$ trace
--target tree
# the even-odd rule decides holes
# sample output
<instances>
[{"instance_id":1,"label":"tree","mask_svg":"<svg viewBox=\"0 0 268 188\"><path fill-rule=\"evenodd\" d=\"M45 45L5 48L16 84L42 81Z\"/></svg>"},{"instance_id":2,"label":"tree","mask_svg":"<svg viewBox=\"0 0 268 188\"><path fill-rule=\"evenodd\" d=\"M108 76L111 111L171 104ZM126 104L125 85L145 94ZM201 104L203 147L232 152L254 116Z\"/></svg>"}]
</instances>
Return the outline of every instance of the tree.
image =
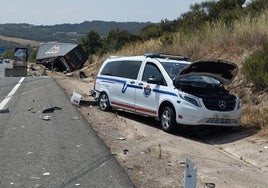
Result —
<instances>
[{"instance_id":1,"label":"tree","mask_svg":"<svg viewBox=\"0 0 268 188\"><path fill-rule=\"evenodd\" d=\"M255 88L259 90L263 90L268 88L268 43L266 38L263 42L262 47L262 49L258 50L247 59L246 60L244 64L243 63L242 71L246 78L254 83Z\"/></svg>"},{"instance_id":2,"label":"tree","mask_svg":"<svg viewBox=\"0 0 268 188\"><path fill-rule=\"evenodd\" d=\"M96 53L102 46L101 36L95 31L93 30L89 31L81 40L81 45L87 54L88 55L92 55Z\"/></svg>"},{"instance_id":3,"label":"tree","mask_svg":"<svg viewBox=\"0 0 268 188\"><path fill-rule=\"evenodd\" d=\"M30 62L35 62L36 60L36 56L38 52L38 49L36 48L30 48L29 58L28 58Z\"/></svg>"},{"instance_id":4,"label":"tree","mask_svg":"<svg viewBox=\"0 0 268 188\"><path fill-rule=\"evenodd\" d=\"M9 49L8 50L7 49L3 55L3 57L9 59L13 59L14 58L13 53L14 53L13 50Z\"/></svg>"},{"instance_id":5,"label":"tree","mask_svg":"<svg viewBox=\"0 0 268 188\"><path fill-rule=\"evenodd\" d=\"M177 22L178 22L180 30L182 30L186 32L191 32L199 30L204 24L206 22L209 20L208 13L208 11L211 9L207 6L211 4L207 3L205 3L199 4L196 3L196 4L190 6L191 11L185 13L181 15L181 16Z\"/></svg>"},{"instance_id":6,"label":"tree","mask_svg":"<svg viewBox=\"0 0 268 188\"><path fill-rule=\"evenodd\" d=\"M249 4L248 5L246 8L248 12L254 16L257 14L261 13L262 11L266 9L267 11L268 7L268 0L257 0L253 1Z\"/></svg>"},{"instance_id":7,"label":"tree","mask_svg":"<svg viewBox=\"0 0 268 188\"><path fill-rule=\"evenodd\" d=\"M157 38L161 36L161 29L159 24L151 24L147 26L142 29L141 30L138 34L138 36L140 36L143 40L147 40L151 38Z\"/></svg>"},{"instance_id":8,"label":"tree","mask_svg":"<svg viewBox=\"0 0 268 188\"><path fill-rule=\"evenodd\" d=\"M207 4L209 9L209 17L210 21L220 20L227 24L233 23L232 22L233 20L238 19L240 18L243 13L243 4L244 4L246 0L220 0L220 1L212 3L209 3Z\"/></svg>"},{"instance_id":9,"label":"tree","mask_svg":"<svg viewBox=\"0 0 268 188\"><path fill-rule=\"evenodd\" d=\"M102 53L114 51L118 50L124 46L126 44L132 42L134 42L141 39L138 36L131 34L127 31L120 31L118 28L116 29L111 30L103 40L103 44Z\"/></svg>"}]
</instances>

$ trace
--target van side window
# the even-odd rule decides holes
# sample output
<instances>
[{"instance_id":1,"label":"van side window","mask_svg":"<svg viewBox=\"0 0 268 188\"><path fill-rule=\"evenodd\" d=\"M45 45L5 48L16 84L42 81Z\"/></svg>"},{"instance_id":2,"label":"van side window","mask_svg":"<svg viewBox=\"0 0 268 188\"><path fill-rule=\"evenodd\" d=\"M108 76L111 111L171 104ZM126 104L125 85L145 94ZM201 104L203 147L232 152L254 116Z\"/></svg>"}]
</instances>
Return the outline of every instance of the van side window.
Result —
<instances>
[{"instance_id":1,"label":"van side window","mask_svg":"<svg viewBox=\"0 0 268 188\"><path fill-rule=\"evenodd\" d=\"M121 65L118 76L125 78L133 79L137 79L137 78L141 64L142 64L142 61L123 61L122 60Z\"/></svg>"},{"instance_id":2,"label":"van side window","mask_svg":"<svg viewBox=\"0 0 268 188\"><path fill-rule=\"evenodd\" d=\"M157 66L152 63L147 63L145 67L144 72L142 77L142 81L148 82L147 81L148 79L153 77L154 78L155 78L160 81L160 85L167 85L165 81L163 76Z\"/></svg>"},{"instance_id":3,"label":"van side window","mask_svg":"<svg viewBox=\"0 0 268 188\"><path fill-rule=\"evenodd\" d=\"M107 63L103 69L101 73L101 75L116 76L117 76L120 69L121 63L120 61L114 61Z\"/></svg>"},{"instance_id":4,"label":"van side window","mask_svg":"<svg viewBox=\"0 0 268 188\"><path fill-rule=\"evenodd\" d=\"M114 61L107 63L105 67L103 69L101 73L101 75L116 76L124 78L134 79L138 79L137 78L142 61Z\"/></svg>"}]
</instances>

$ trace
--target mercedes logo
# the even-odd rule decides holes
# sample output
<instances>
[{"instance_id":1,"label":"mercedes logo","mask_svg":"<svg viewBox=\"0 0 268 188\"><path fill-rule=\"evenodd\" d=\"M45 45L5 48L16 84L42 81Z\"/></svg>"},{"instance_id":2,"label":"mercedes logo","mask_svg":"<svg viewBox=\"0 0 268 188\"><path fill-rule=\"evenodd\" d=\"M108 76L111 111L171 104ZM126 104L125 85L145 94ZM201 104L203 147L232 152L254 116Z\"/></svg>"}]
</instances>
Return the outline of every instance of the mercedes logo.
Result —
<instances>
[{"instance_id":1,"label":"mercedes logo","mask_svg":"<svg viewBox=\"0 0 268 188\"><path fill-rule=\"evenodd\" d=\"M221 100L222 101L219 101L218 105L219 103L219 108L222 110L226 108L226 103L225 102Z\"/></svg>"}]
</instances>

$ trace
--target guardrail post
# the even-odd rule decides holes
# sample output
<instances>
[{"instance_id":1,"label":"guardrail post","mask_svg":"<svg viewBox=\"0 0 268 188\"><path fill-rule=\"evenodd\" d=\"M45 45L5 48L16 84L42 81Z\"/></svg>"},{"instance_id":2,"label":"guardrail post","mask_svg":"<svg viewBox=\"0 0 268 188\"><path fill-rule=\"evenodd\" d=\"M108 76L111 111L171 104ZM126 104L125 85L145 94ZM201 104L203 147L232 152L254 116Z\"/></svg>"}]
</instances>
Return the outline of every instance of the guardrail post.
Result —
<instances>
[{"instance_id":1,"label":"guardrail post","mask_svg":"<svg viewBox=\"0 0 268 188\"><path fill-rule=\"evenodd\" d=\"M197 176L196 174L197 170L194 163L190 160L187 157L185 164L184 181L184 188L196 188Z\"/></svg>"}]
</instances>

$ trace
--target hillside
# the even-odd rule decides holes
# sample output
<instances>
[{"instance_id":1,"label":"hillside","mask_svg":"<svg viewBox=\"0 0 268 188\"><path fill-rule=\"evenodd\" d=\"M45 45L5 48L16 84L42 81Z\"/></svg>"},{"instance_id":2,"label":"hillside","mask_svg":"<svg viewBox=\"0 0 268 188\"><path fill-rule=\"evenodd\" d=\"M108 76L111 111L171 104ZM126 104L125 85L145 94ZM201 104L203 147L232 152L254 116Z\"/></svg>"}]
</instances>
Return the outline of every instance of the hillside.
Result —
<instances>
[{"instance_id":1,"label":"hillside","mask_svg":"<svg viewBox=\"0 0 268 188\"><path fill-rule=\"evenodd\" d=\"M76 42L80 41L81 37L91 30L95 30L102 36L106 35L110 30L119 28L118 29L127 31L134 34L141 30L144 27L151 23L129 22L116 22L94 21L86 21L78 24L61 24L49 26L41 25L19 24L0 24L0 35L11 37L21 38L30 40L46 42L50 41L67 42Z\"/></svg>"},{"instance_id":2,"label":"hillside","mask_svg":"<svg viewBox=\"0 0 268 188\"><path fill-rule=\"evenodd\" d=\"M7 42L16 43L13 45L18 44L24 46L30 45L28 46L34 47L39 46L40 42L32 40L23 39L21 38L9 37L1 35L0 36L0 45L1 47L3 42L4 44L5 40Z\"/></svg>"},{"instance_id":3,"label":"hillside","mask_svg":"<svg viewBox=\"0 0 268 188\"><path fill-rule=\"evenodd\" d=\"M241 68L245 62L251 55L262 47L262 43L268 38L268 12L266 11L254 20L249 19L248 17L238 20L234 24L234 28L231 30L223 24L219 23L215 23L206 27L200 33L188 34L176 33L171 36L172 40L169 44L163 43L163 37L158 39L154 39L144 42L139 42L127 46L118 52L101 57L95 56L85 69L88 75L96 76L97 72L105 58L111 55L117 55L122 56L143 54L147 52L157 52L171 54L182 54L191 57L192 61L199 59L224 59L236 63L239 68L239 72L234 82L227 87L231 92L236 94L241 98L244 112L242 119L242 123L244 126L256 129L261 129L263 133L267 135L268 131L268 94L267 89L257 91L254 87L254 84L248 81L241 72Z\"/></svg>"}]
</instances>

